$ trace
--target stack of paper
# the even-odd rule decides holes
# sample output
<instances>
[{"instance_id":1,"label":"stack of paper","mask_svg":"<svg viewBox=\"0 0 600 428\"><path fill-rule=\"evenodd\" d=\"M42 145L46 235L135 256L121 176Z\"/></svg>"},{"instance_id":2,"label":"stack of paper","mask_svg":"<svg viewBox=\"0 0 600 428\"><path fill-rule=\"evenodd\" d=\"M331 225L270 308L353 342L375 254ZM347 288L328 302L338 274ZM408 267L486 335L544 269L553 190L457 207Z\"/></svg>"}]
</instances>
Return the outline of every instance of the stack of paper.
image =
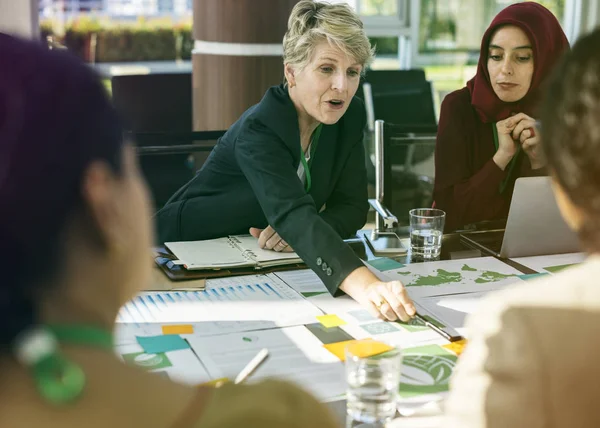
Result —
<instances>
[{"instance_id":1,"label":"stack of paper","mask_svg":"<svg viewBox=\"0 0 600 428\"><path fill-rule=\"evenodd\" d=\"M292 252L278 252L270 250L260 249L257 239L249 235L239 235L209 240L199 241L169 242L164 244L178 259L178 263L183 265L187 270L225 269L231 268L254 267L258 269L282 265L303 263L297 254Z\"/></svg>"}]
</instances>

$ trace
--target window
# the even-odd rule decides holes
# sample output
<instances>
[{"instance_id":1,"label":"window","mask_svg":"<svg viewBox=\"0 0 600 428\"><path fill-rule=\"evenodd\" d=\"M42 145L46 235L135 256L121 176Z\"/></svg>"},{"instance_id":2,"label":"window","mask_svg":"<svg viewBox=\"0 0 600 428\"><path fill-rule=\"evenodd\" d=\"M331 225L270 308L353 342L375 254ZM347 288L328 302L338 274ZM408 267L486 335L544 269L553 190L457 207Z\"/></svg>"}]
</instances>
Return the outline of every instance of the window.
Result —
<instances>
[{"instance_id":1,"label":"window","mask_svg":"<svg viewBox=\"0 0 600 428\"><path fill-rule=\"evenodd\" d=\"M481 38L492 20L500 11L511 4L518 3L514 0L413 0L410 5L416 8L412 16L414 20L418 20L418 24L411 28L412 39L417 41L412 47L412 66L425 69L428 80L433 81L435 102L438 108L445 95L464 86L475 74L480 50ZM568 0L539 0L538 2L546 7L555 14L561 23L564 21L565 5Z\"/></svg>"},{"instance_id":2,"label":"window","mask_svg":"<svg viewBox=\"0 0 600 428\"><path fill-rule=\"evenodd\" d=\"M39 0L39 20L43 39L55 45L63 45L88 62L105 63L155 61L174 61L178 59L189 59L193 48L192 29L192 0Z\"/></svg>"},{"instance_id":3,"label":"window","mask_svg":"<svg viewBox=\"0 0 600 428\"><path fill-rule=\"evenodd\" d=\"M398 0L359 0L359 11L360 15L365 16L390 16L394 17L398 16Z\"/></svg>"},{"instance_id":4,"label":"window","mask_svg":"<svg viewBox=\"0 0 600 428\"><path fill-rule=\"evenodd\" d=\"M509 0L420 0L418 43L418 53L463 52L471 52L478 54L482 35L495 15L507 6L518 2ZM565 0L547 0L538 1L554 13L560 21L562 21L565 5Z\"/></svg>"}]
</instances>

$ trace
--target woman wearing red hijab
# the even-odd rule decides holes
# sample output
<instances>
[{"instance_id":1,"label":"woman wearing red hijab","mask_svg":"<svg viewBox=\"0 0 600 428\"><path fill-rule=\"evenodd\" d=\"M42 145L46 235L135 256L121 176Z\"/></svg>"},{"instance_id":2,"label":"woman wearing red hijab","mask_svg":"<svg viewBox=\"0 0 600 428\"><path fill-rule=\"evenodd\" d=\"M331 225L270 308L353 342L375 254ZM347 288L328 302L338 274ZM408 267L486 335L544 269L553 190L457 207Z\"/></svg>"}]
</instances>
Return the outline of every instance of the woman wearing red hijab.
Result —
<instances>
[{"instance_id":1,"label":"woman wearing red hijab","mask_svg":"<svg viewBox=\"0 0 600 428\"><path fill-rule=\"evenodd\" d=\"M525 2L508 6L497 15L483 36L479 61L476 76L468 82L466 87L447 95L442 104L436 145L434 198L436 207L446 212L446 230L451 231L470 223L507 217L515 180L524 176L546 175L545 162L540 149L539 131L536 127L535 110L540 87L556 61L569 46L567 39L558 21L550 11L537 3Z\"/></svg>"}]
</instances>

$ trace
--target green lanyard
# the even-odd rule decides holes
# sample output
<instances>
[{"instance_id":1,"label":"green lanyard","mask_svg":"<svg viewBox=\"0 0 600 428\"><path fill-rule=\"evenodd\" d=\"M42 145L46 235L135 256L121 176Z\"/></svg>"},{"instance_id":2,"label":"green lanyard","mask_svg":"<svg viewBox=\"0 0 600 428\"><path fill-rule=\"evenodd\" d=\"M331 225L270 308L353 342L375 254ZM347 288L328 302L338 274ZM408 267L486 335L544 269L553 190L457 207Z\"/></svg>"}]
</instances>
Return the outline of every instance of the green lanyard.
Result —
<instances>
[{"instance_id":1,"label":"green lanyard","mask_svg":"<svg viewBox=\"0 0 600 428\"><path fill-rule=\"evenodd\" d=\"M305 172L305 187L306 193L309 193L311 188L311 176L310 169L306 160L304 153L301 148L300 158ZM313 133L311 138L310 149L310 162L312 163L313 158L317 148L321 131L322 125L323 124L319 124Z\"/></svg>"},{"instance_id":2,"label":"green lanyard","mask_svg":"<svg viewBox=\"0 0 600 428\"><path fill-rule=\"evenodd\" d=\"M502 182L499 187L499 193L503 193L506 188L511 176L513 174L517 159L521 152L521 146L519 146L516 154L509 163L508 168L508 172L506 176ZM499 146L498 133L496 123L492 123L494 142L496 150L498 150Z\"/></svg>"},{"instance_id":3,"label":"green lanyard","mask_svg":"<svg viewBox=\"0 0 600 428\"><path fill-rule=\"evenodd\" d=\"M46 400L54 404L63 404L72 402L82 394L86 381L85 375L80 366L70 361L61 354L57 347L33 363L32 370L37 389ZM57 324L45 326L45 332L50 338L62 343L78 345L87 345L112 351L113 347L113 338L110 332L95 327Z\"/></svg>"}]
</instances>

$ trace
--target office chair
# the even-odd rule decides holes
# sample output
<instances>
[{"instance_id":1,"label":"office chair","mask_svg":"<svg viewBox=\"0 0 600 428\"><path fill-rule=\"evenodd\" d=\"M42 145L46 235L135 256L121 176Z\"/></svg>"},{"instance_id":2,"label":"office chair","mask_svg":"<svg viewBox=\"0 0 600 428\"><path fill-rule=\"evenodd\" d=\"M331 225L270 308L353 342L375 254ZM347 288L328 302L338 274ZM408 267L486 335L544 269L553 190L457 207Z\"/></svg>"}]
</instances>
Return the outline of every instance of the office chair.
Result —
<instances>
[{"instance_id":1,"label":"office chair","mask_svg":"<svg viewBox=\"0 0 600 428\"><path fill-rule=\"evenodd\" d=\"M433 180L429 177L416 174L411 171L413 163L411 155L419 149L430 150L435 150L436 134L431 132L433 128L425 126L418 130L422 132L406 132L406 126L387 123L378 119L375 123L375 199L369 201L376 211L377 228L382 231L409 224L409 210L414 208L431 207L433 200ZM401 148L408 154L404 165L399 166L401 174L394 170L391 154L396 148Z\"/></svg>"},{"instance_id":2,"label":"office chair","mask_svg":"<svg viewBox=\"0 0 600 428\"><path fill-rule=\"evenodd\" d=\"M437 124L431 82L424 80L411 82L400 82L396 84L387 84L378 86L367 81L363 84L369 129L374 131L374 120L380 120L397 125L403 129L398 128L398 132L413 133L437 133ZM406 148L396 150L391 154L394 164L405 164L409 154L413 163L418 163L423 161L433 154L433 150L427 147L418 147L410 154L406 152Z\"/></svg>"},{"instance_id":3,"label":"office chair","mask_svg":"<svg viewBox=\"0 0 600 428\"><path fill-rule=\"evenodd\" d=\"M116 108L125 119L126 137L131 139L136 146L142 172L149 186L156 208L161 208L173 194L193 177L195 173L202 165L218 139L226 131L192 132L192 80L191 73L170 73L160 74L113 76L111 80L113 102Z\"/></svg>"},{"instance_id":4,"label":"office chair","mask_svg":"<svg viewBox=\"0 0 600 428\"><path fill-rule=\"evenodd\" d=\"M156 173L159 171L146 169L145 173L154 201L156 210L160 209L176 191L192 179L196 171L201 168L204 161L219 139L227 131L180 132L143 132L139 133L127 132L125 137L137 142L136 151L141 164L156 166L164 165L164 158L186 159L182 167L177 161L177 173L173 175L172 170L167 173Z\"/></svg>"},{"instance_id":5,"label":"office chair","mask_svg":"<svg viewBox=\"0 0 600 428\"><path fill-rule=\"evenodd\" d=\"M384 202L392 213L400 214L398 219L401 224L408 220L407 206L415 205L418 201L426 202L434 189L430 178L415 174L412 170L413 166L431 157L435 150L435 135L438 131L431 83L426 80L424 70L369 71L362 86L362 95L365 101L368 127L367 140L371 143L366 145L367 175L369 182L377 188L376 157L376 150L377 139L376 120L382 120L381 137L394 134L395 144L386 144L385 165L388 190L384 193L388 194L390 199ZM388 132L382 132L385 127Z\"/></svg>"}]
</instances>

